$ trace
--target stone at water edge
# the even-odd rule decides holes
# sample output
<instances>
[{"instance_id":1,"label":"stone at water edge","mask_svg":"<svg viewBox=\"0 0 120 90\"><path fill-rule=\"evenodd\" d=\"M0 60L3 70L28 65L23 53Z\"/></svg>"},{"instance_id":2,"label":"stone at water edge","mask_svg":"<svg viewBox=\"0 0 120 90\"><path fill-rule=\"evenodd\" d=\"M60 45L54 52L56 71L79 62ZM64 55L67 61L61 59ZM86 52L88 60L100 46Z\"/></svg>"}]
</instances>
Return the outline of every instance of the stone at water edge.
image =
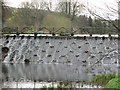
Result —
<instances>
[{"instance_id":1,"label":"stone at water edge","mask_svg":"<svg viewBox=\"0 0 120 90\"><path fill-rule=\"evenodd\" d=\"M7 47L2 47L2 62L8 54L9 48Z\"/></svg>"},{"instance_id":2,"label":"stone at water edge","mask_svg":"<svg viewBox=\"0 0 120 90\"><path fill-rule=\"evenodd\" d=\"M8 53L9 49L8 47L2 47L2 53Z\"/></svg>"}]
</instances>

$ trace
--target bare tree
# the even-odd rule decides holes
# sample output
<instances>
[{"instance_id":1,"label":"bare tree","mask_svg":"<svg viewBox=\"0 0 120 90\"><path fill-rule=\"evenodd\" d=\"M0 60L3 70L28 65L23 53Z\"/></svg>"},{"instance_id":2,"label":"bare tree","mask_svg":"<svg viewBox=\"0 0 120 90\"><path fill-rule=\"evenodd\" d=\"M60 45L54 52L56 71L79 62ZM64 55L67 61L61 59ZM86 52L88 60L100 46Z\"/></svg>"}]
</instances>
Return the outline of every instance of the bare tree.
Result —
<instances>
[{"instance_id":1,"label":"bare tree","mask_svg":"<svg viewBox=\"0 0 120 90\"><path fill-rule=\"evenodd\" d=\"M36 1L32 2L31 3L29 2L22 2L21 5L21 9L20 7L21 13L21 14L25 20L24 19L24 23L27 23L25 25L29 26L33 25L34 29L34 30L38 31L41 25L41 23L45 15L45 11L46 13L45 9L46 10L50 7L46 7L48 6L46 2Z\"/></svg>"},{"instance_id":2,"label":"bare tree","mask_svg":"<svg viewBox=\"0 0 120 90\"><path fill-rule=\"evenodd\" d=\"M61 12L66 14L67 15L71 18L71 21L73 21L75 17L76 16L80 13L83 8L83 3L82 5L79 1L75 0L73 1L71 0L67 1L67 0L64 2L59 2L58 6L58 10Z\"/></svg>"},{"instance_id":3,"label":"bare tree","mask_svg":"<svg viewBox=\"0 0 120 90\"><path fill-rule=\"evenodd\" d=\"M106 8L107 9L101 8L99 8L95 6L91 8L87 6L83 6L85 7L86 7L86 8L92 16L93 16L98 19L102 21L105 21L111 24L112 24L113 27L116 28L117 31L120 31L120 26L119 28L120 24L120 1L116 1L115 5L114 6L114 7L111 6L107 4L105 4ZM119 17L117 18L116 18L118 22L118 24L116 24L112 18L113 17ZM97 8L97 10L94 9ZM98 12L99 11L101 12Z\"/></svg>"},{"instance_id":4,"label":"bare tree","mask_svg":"<svg viewBox=\"0 0 120 90\"><path fill-rule=\"evenodd\" d=\"M2 23L4 27L4 23L6 22L6 19L10 17L11 15L12 17L12 13L13 9L14 8L7 6L7 2L2 1L1 4L1 10L2 20L1 18L2 22Z\"/></svg>"},{"instance_id":5,"label":"bare tree","mask_svg":"<svg viewBox=\"0 0 120 90\"><path fill-rule=\"evenodd\" d=\"M51 13L52 11L52 2L39 1L35 1L31 3L31 9L35 10L33 12L34 23L35 29L37 32L38 30L41 25L41 23L46 14L44 13L47 11Z\"/></svg>"},{"instance_id":6,"label":"bare tree","mask_svg":"<svg viewBox=\"0 0 120 90\"><path fill-rule=\"evenodd\" d=\"M59 2L58 0L59 4L58 2L58 8L57 6L58 11L62 13L63 14L67 15L67 17L71 19L71 27L68 32L69 33L73 34L74 32L73 26L74 28L74 23L75 17L79 16L79 15L84 8L83 4L79 1L77 0L67 0L63 2Z\"/></svg>"},{"instance_id":7,"label":"bare tree","mask_svg":"<svg viewBox=\"0 0 120 90\"><path fill-rule=\"evenodd\" d=\"M0 0L0 32L2 29L2 2Z\"/></svg>"}]
</instances>

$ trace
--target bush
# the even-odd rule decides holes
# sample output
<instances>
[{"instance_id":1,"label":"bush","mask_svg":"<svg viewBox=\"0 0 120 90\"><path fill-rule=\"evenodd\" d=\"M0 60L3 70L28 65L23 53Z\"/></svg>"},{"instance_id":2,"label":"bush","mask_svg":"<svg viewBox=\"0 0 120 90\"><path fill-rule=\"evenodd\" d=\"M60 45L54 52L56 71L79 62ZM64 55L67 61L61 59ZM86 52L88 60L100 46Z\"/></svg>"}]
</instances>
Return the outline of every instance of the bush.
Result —
<instances>
[{"instance_id":1,"label":"bush","mask_svg":"<svg viewBox=\"0 0 120 90\"><path fill-rule=\"evenodd\" d=\"M112 79L120 76L119 74L119 76L115 74L109 74L107 75L99 75L93 78L90 82L94 84L104 86Z\"/></svg>"},{"instance_id":2,"label":"bush","mask_svg":"<svg viewBox=\"0 0 120 90\"><path fill-rule=\"evenodd\" d=\"M13 33L19 32L18 31L17 27L11 28L13 27L4 27L2 31L4 33L10 33L8 34Z\"/></svg>"},{"instance_id":3,"label":"bush","mask_svg":"<svg viewBox=\"0 0 120 90\"><path fill-rule=\"evenodd\" d=\"M34 30L29 30L24 33L34 33L36 31Z\"/></svg>"},{"instance_id":4,"label":"bush","mask_svg":"<svg viewBox=\"0 0 120 90\"><path fill-rule=\"evenodd\" d=\"M115 78L111 80L106 84L105 88L109 88L113 90L112 88L116 89L120 89L120 78ZM104 90L105 90L105 89L104 88Z\"/></svg>"}]
</instances>

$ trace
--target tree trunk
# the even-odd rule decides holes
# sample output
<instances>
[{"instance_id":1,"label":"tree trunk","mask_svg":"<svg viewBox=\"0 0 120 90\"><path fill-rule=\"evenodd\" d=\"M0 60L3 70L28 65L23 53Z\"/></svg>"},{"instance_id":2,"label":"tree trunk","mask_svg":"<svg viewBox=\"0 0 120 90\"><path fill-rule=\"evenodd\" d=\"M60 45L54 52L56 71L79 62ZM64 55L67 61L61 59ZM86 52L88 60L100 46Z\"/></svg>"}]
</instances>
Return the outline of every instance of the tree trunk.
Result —
<instances>
[{"instance_id":1,"label":"tree trunk","mask_svg":"<svg viewBox=\"0 0 120 90\"><path fill-rule=\"evenodd\" d=\"M69 3L69 15L71 15L71 0Z\"/></svg>"},{"instance_id":2,"label":"tree trunk","mask_svg":"<svg viewBox=\"0 0 120 90\"><path fill-rule=\"evenodd\" d=\"M118 23L119 31L118 29L119 32L118 33L120 34L120 0L118 3Z\"/></svg>"},{"instance_id":3,"label":"tree trunk","mask_svg":"<svg viewBox=\"0 0 120 90\"><path fill-rule=\"evenodd\" d=\"M68 12L68 5L66 0L65 4L66 2L66 15Z\"/></svg>"}]
</instances>

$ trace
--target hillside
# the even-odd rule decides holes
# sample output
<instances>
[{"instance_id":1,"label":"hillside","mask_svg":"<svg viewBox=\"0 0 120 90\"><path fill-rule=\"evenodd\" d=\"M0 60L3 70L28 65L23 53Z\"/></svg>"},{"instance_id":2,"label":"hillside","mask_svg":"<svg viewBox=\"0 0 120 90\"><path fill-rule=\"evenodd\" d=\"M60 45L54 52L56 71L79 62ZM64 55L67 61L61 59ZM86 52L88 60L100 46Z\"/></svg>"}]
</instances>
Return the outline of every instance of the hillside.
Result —
<instances>
[{"instance_id":1,"label":"hillside","mask_svg":"<svg viewBox=\"0 0 120 90\"><path fill-rule=\"evenodd\" d=\"M30 7L24 8L14 8L14 9L7 6L6 8L5 6L3 10L4 14L3 13L4 17L3 16L4 24L3 33L14 33L18 32L23 33L30 33L39 32L39 31L44 33L44 30L42 31L43 26L47 31L49 33L72 33L93 33L102 34L111 33L116 34L117 32L116 30L110 23L101 21L97 19L93 19L84 15L76 16L74 16L74 19L71 19L72 16L64 13L62 12L51 12L47 10L37 9L31 9ZM116 22L118 21L114 21L112 22Z\"/></svg>"}]
</instances>

